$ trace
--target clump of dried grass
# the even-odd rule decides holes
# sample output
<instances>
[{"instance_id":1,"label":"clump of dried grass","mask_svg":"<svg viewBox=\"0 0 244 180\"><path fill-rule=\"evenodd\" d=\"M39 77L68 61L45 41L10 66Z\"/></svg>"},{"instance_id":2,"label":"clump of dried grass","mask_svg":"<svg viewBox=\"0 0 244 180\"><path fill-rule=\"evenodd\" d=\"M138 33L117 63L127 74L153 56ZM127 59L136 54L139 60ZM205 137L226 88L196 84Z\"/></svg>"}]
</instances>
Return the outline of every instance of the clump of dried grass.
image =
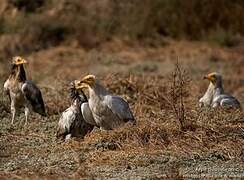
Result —
<instances>
[{"instance_id":1,"label":"clump of dried grass","mask_svg":"<svg viewBox=\"0 0 244 180\"><path fill-rule=\"evenodd\" d=\"M189 96L189 83L190 81L186 71L181 68L179 63L178 60L177 61L175 64L175 68L170 78L170 86L169 97L171 106L173 110L174 114L176 118L180 123L180 129L183 130L186 126L185 127L186 115L185 98Z\"/></svg>"},{"instance_id":2,"label":"clump of dried grass","mask_svg":"<svg viewBox=\"0 0 244 180\"><path fill-rule=\"evenodd\" d=\"M98 131L96 132L91 134L86 140L87 143L90 143L95 145L99 143L104 143L108 142L113 143L118 147L112 150L118 149L123 150L137 148L141 148L158 147L158 149L162 149L166 148L169 143L169 135L167 129L164 127L157 126L159 125L151 122L147 120L143 120L138 122L137 126L132 125L128 124L120 128L116 129L112 131Z\"/></svg>"}]
</instances>

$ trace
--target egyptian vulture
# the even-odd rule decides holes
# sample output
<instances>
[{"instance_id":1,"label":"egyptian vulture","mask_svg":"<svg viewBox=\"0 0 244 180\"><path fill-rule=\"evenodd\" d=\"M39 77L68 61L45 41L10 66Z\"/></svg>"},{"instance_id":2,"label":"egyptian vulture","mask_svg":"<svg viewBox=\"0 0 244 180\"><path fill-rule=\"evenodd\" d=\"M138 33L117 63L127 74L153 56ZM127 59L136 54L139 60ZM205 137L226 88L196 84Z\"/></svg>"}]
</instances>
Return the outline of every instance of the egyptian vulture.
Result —
<instances>
[{"instance_id":1,"label":"egyptian vulture","mask_svg":"<svg viewBox=\"0 0 244 180\"><path fill-rule=\"evenodd\" d=\"M87 103L82 104L81 109L83 115L85 120L86 121L91 124L93 124L99 127L104 130L110 130L118 127L127 122L131 122L136 125L136 121L130 109L128 104L125 100L118 96L114 96L109 93L98 81L94 75L87 75L81 80L76 80L75 85L76 89L79 89L88 88L89 95L89 99ZM89 121L91 120L90 116L93 116L94 121Z\"/></svg>"},{"instance_id":2,"label":"egyptian vulture","mask_svg":"<svg viewBox=\"0 0 244 180\"><path fill-rule=\"evenodd\" d=\"M11 106L12 119L11 124L13 124L15 119L16 111L19 108L25 107L25 125L27 124L28 116L31 110L43 116L46 116L45 108L41 92L37 86L31 81L26 80L26 75L25 71L24 66L27 62L26 60L21 57L17 56L13 57L11 65L11 72L8 79L5 81L4 86L4 90L7 95L8 95L10 100Z\"/></svg>"},{"instance_id":3,"label":"egyptian vulture","mask_svg":"<svg viewBox=\"0 0 244 180\"><path fill-rule=\"evenodd\" d=\"M222 81L222 76L218 73L214 72L204 76L204 79L206 79L210 81L210 83L206 92L203 97L199 100L200 106L201 107L205 106L214 107L222 106L223 107L237 108L241 108L240 102L234 97L230 95L225 93L223 88Z\"/></svg>"},{"instance_id":4,"label":"egyptian vulture","mask_svg":"<svg viewBox=\"0 0 244 180\"><path fill-rule=\"evenodd\" d=\"M71 106L68 108L63 112L62 112L61 116L59 120L57 134L56 133L57 138L66 139L68 139L72 137L80 137L82 138L93 129L94 126L84 121L81 111L81 105L86 102L87 102L87 99L85 95L82 90L80 93L76 90L74 86L74 82L72 82L70 88L70 92Z\"/></svg>"}]
</instances>

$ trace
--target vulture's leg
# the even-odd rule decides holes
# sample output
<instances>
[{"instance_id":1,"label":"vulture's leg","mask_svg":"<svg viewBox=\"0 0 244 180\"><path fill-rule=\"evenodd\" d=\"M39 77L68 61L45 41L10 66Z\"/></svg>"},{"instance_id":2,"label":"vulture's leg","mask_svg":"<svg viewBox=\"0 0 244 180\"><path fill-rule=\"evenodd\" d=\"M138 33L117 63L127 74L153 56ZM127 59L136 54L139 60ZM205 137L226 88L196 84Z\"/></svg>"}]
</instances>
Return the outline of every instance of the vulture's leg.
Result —
<instances>
[{"instance_id":1,"label":"vulture's leg","mask_svg":"<svg viewBox=\"0 0 244 180\"><path fill-rule=\"evenodd\" d=\"M25 127L27 124L28 118L29 112L30 112L28 107L25 107Z\"/></svg>"},{"instance_id":2,"label":"vulture's leg","mask_svg":"<svg viewBox=\"0 0 244 180\"><path fill-rule=\"evenodd\" d=\"M15 119L16 109L14 100L12 101L11 102L11 109L12 117L11 124L13 124Z\"/></svg>"},{"instance_id":3,"label":"vulture's leg","mask_svg":"<svg viewBox=\"0 0 244 180\"><path fill-rule=\"evenodd\" d=\"M7 95L9 99L9 102L11 102L11 97L9 92L7 92Z\"/></svg>"},{"instance_id":4,"label":"vulture's leg","mask_svg":"<svg viewBox=\"0 0 244 180\"><path fill-rule=\"evenodd\" d=\"M112 130L112 128L102 127L100 127L100 130L103 131Z\"/></svg>"}]
</instances>

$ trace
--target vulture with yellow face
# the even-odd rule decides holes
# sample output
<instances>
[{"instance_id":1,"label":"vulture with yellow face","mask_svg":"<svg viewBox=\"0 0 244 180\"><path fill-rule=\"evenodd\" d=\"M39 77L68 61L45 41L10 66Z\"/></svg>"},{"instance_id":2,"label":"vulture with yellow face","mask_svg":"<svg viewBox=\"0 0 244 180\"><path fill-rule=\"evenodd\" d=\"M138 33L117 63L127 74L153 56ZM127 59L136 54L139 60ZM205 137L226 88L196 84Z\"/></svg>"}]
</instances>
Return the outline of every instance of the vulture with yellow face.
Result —
<instances>
[{"instance_id":1,"label":"vulture with yellow face","mask_svg":"<svg viewBox=\"0 0 244 180\"><path fill-rule=\"evenodd\" d=\"M112 95L102 86L94 75L88 75L80 80L75 81L75 85L76 89L82 89L87 88L89 93L88 103L84 103L81 107L81 110L84 117L84 120L91 124L93 124L105 130L110 130L118 127L128 122L131 122L136 125L136 121L133 115L127 102L121 97ZM92 116L94 118L89 118Z\"/></svg>"},{"instance_id":2,"label":"vulture with yellow face","mask_svg":"<svg viewBox=\"0 0 244 180\"><path fill-rule=\"evenodd\" d=\"M82 138L94 128L94 125L87 123L84 119L81 110L81 106L88 101L83 91L79 91L79 92L75 89L74 82L72 82L70 86L70 92L71 106L68 108L63 112L62 112L61 116L59 120L57 134L56 133L57 138L66 139L68 139L72 137L78 137Z\"/></svg>"},{"instance_id":3,"label":"vulture with yellow face","mask_svg":"<svg viewBox=\"0 0 244 180\"><path fill-rule=\"evenodd\" d=\"M240 102L234 97L230 95L225 93L223 87L221 74L217 73L218 72L214 72L204 76L204 80L205 79L209 80L210 83L206 92L203 97L199 100L200 106L201 107L206 106L213 107L217 107L219 106L224 107L237 108L241 108Z\"/></svg>"},{"instance_id":4,"label":"vulture with yellow face","mask_svg":"<svg viewBox=\"0 0 244 180\"><path fill-rule=\"evenodd\" d=\"M11 105L12 120L11 123L12 125L14 122L16 113L16 109L24 107L25 109L25 125L27 124L28 116L31 110L43 116L46 116L45 108L41 92L37 86L31 81L27 81L26 76L25 70L23 65L27 63L27 61L21 57L17 56L18 57L13 57L11 65L11 72L8 79L5 81L4 86L4 90L9 97Z\"/></svg>"}]
</instances>

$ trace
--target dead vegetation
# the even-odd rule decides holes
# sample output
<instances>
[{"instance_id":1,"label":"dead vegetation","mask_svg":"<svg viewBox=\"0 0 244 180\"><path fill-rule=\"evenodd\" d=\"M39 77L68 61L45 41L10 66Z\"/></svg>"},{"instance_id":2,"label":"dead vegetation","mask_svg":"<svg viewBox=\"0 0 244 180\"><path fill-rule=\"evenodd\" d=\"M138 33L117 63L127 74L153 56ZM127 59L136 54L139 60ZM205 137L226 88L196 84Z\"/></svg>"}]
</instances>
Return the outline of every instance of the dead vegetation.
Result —
<instances>
[{"instance_id":1,"label":"dead vegetation","mask_svg":"<svg viewBox=\"0 0 244 180\"><path fill-rule=\"evenodd\" d=\"M188 126L183 132L179 127L179 121L177 111L183 109L172 109L172 104L165 98L169 89L172 88L170 84L166 83L169 79L158 76L152 76L142 77L131 75L114 74L103 77L103 81L111 91L124 97L128 100L138 121L138 126L127 125L112 131L101 131L97 129L87 136L84 140L75 139L69 142L59 144L55 138L55 132L52 128L56 128L57 121L59 116L51 112L48 119L42 120L35 116L28 129L22 129L23 127L15 125L13 129L9 127L9 113L5 114L1 130L1 143L6 145L1 150L2 162L1 169L6 168L8 172L13 172L22 177L24 172L33 172L43 176L59 173L64 168L66 173L73 177L83 176L98 177L109 177L102 173L106 168L111 177L116 177L116 169L110 169L106 166L117 168L126 168L128 172L132 172L139 167L144 168L152 166L152 169L160 167L165 169L167 175L176 177L179 172L173 172L176 166L191 166L190 160L192 157L194 161L199 163L207 161L214 162L219 161L227 163L238 162L242 162L244 121L242 112L233 112L231 113L219 110L218 111L207 109L201 110L191 107L183 123L187 120ZM11 153L6 156L6 152L12 146L23 149L20 154ZM62 109L64 105L61 99L55 105L49 104L47 105L54 109ZM173 100L177 103L175 108L182 108L181 100L180 102ZM196 101L190 96L184 96L188 101ZM178 161L174 160L170 162L171 157L176 157L182 159ZM152 172L145 172L147 177L153 177ZM40 168L41 163L45 163L47 168ZM24 162L22 158L26 155L29 160ZM54 97L48 95L47 103ZM35 163L31 161L39 157L40 160ZM60 98L64 96L61 91L59 93ZM74 157L78 158L78 162L72 158ZM27 171L24 170L22 166L25 166ZM189 128L189 123L191 123L191 128ZM36 149L34 153L32 148ZM21 162L16 164L17 161Z\"/></svg>"},{"instance_id":2,"label":"dead vegetation","mask_svg":"<svg viewBox=\"0 0 244 180\"><path fill-rule=\"evenodd\" d=\"M185 99L188 95L189 97L189 86L188 88L190 81L188 75L187 77L187 72L181 68L179 63L178 58L175 64L175 66L174 72L173 72L171 77L169 80L170 86L170 90L169 95L170 103L174 112L176 119L179 121L180 125L180 129L183 130L186 128L186 110Z\"/></svg>"},{"instance_id":3,"label":"dead vegetation","mask_svg":"<svg viewBox=\"0 0 244 180\"><path fill-rule=\"evenodd\" d=\"M0 170L5 172L0 175L8 177L34 177L41 177L54 178L60 176L77 177L84 176L97 178L102 177L107 178L111 177L124 178L142 176L146 178L153 177L160 177L164 175L176 177L180 177L180 169L184 167L194 168L197 166L210 167L224 164L230 167L237 166L241 167L243 160L243 135L244 123L243 112L229 112L221 110L198 109L198 100L207 88L207 84L200 80L203 73L195 72L196 68L202 71L211 71L211 69L203 70L202 61L206 61L213 66L219 66L223 68L225 73L224 83L229 91L234 93L243 102L242 76L230 72L229 68L230 64L236 72L242 74L241 60L229 61L226 58L230 50L223 50L226 54L216 54L219 56L223 55L223 59L213 62L208 59L213 54L206 55L207 50L195 51L199 53L204 52L198 56L184 54L182 50L183 45L178 47L173 43L174 49L179 48L178 53L182 53L180 64L169 66L157 64L158 69L163 71L147 72L149 71L131 72L126 70L137 61L146 66L146 59L150 56L154 57L162 52L166 53L158 61L163 63L168 55L165 51L171 51L169 46L154 52L147 49L143 51L138 51L136 57L126 51L121 54L121 46L115 51L105 47L99 55L95 50L88 53L80 50L77 52L70 48L61 48L50 51L42 51L30 56L30 67L32 79L36 80L43 93L49 116L43 119L36 115L32 115L28 128L23 127L23 117L19 115L14 126L10 126L9 100L2 94L0 101L1 116L0 139L1 143L0 150ZM56 140L55 135L58 119L61 112L69 106L68 93L68 85L73 78L79 77L94 69L104 85L113 93L124 97L129 103L138 122L137 126L128 125L112 131L105 132L98 129L86 136L84 140L74 139L68 142L60 142ZM104 63L112 58L113 60L111 64ZM197 67L191 68L190 63L195 63ZM196 57L203 57L207 58L201 61ZM5 68L3 75L8 74ZM2 75L1 82L5 79ZM188 42L186 48L190 48ZM79 56L81 60L75 60ZM170 67L172 71L166 71ZM160 74L165 71L169 73ZM182 70L187 69L187 73Z\"/></svg>"}]
</instances>

